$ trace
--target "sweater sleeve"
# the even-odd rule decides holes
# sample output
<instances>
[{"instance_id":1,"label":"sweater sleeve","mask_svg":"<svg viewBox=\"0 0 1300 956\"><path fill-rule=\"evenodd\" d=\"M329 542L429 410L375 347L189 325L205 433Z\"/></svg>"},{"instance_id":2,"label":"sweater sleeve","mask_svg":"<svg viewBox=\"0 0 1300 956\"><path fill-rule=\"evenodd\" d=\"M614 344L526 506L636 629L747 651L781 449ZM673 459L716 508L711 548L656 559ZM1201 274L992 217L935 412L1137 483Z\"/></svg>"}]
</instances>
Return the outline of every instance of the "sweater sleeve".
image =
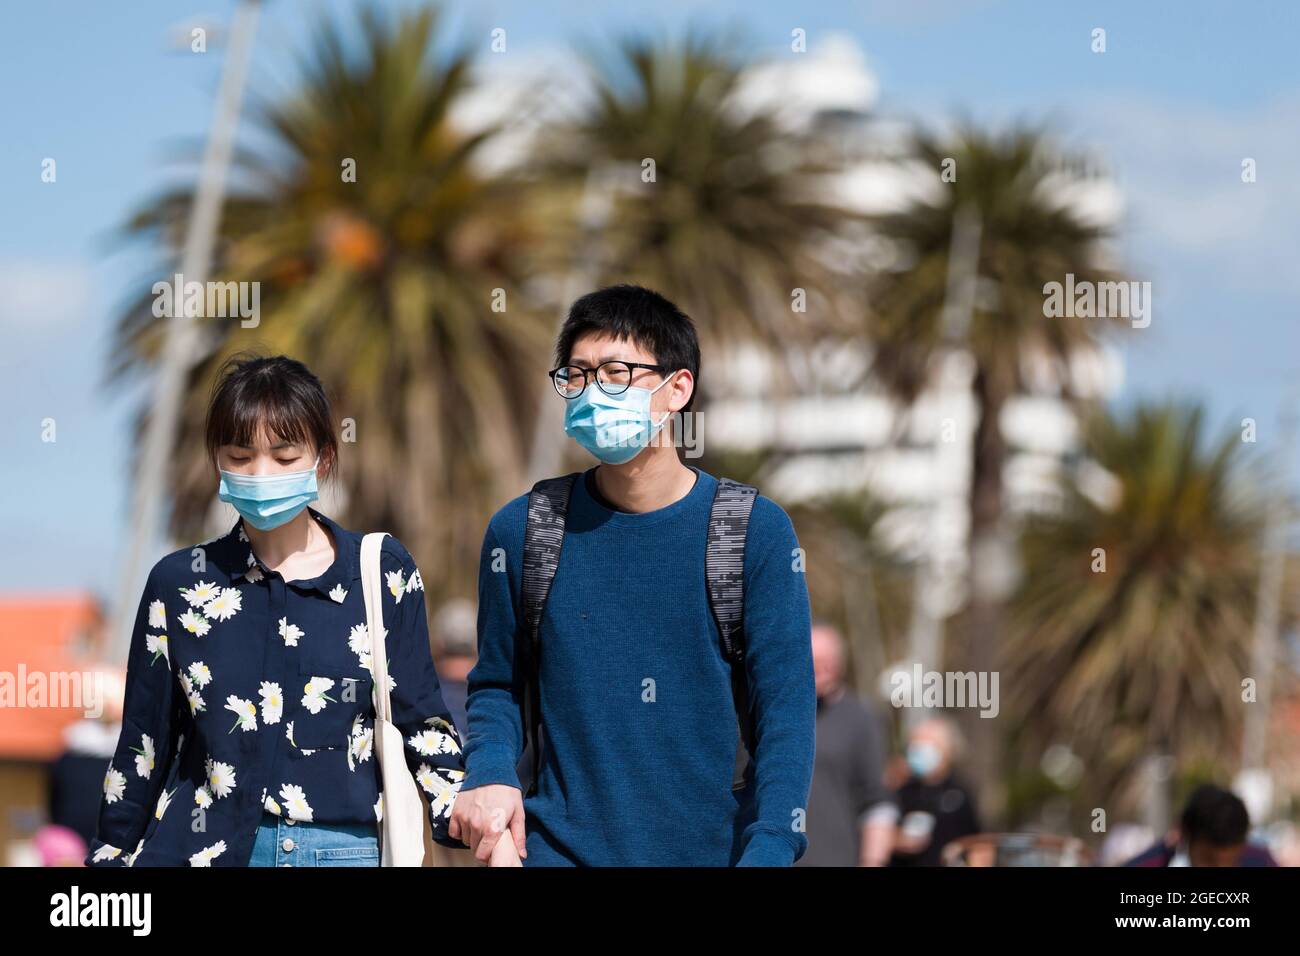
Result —
<instances>
[{"instance_id":1,"label":"sweater sleeve","mask_svg":"<svg viewBox=\"0 0 1300 956\"><path fill-rule=\"evenodd\" d=\"M128 656L122 724L119 740L104 779L97 829L85 861L86 866L129 866L143 838L167 776L177 694L169 657L166 632L168 617L156 567L150 574L137 611Z\"/></svg>"},{"instance_id":2,"label":"sweater sleeve","mask_svg":"<svg viewBox=\"0 0 1300 956\"><path fill-rule=\"evenodd\" d=\"M427 799L433 841L447 846L462 847L462 843L447 835L451 812L464 775L461 741L443 697L432 659L422 577L410 553L393 538L385 539L383 605L384 618L395 622L386 639L393 723L402 734L407 765Z\"/></svg>"},{"instance_id":3,"label":"sweater sleeve","mask_svg":"<svg viewBox=\"0 0 1300 956\"><path fill-rule=\"evenodd\" d=\"M520 555L513 562L498 534L498 521L494 518L487 530L482 547L479 572L478 659L468 678L468 740L466 746L467 775L463 790L500 783L522 789L515 769L523 746L523 724L521 710L523 676L516 667L518 623L511 581L523 561Z\"/></svg>"},{"instance_id":4,"label":"sweater sleeve","mask_svg":"<svg viewBox=\"0 0 1300 956\"><path fill-rule=\"evenodd\" d=\"M744 832L740 866L789 866L806 851L805 818L813 766L816 709L810 639L811 617L802 556L792 525L784 510L762 496L755 501L746 547L744 620L747 669L757 740L753 759L756 817Z\"/></svg>"}]
</instances>

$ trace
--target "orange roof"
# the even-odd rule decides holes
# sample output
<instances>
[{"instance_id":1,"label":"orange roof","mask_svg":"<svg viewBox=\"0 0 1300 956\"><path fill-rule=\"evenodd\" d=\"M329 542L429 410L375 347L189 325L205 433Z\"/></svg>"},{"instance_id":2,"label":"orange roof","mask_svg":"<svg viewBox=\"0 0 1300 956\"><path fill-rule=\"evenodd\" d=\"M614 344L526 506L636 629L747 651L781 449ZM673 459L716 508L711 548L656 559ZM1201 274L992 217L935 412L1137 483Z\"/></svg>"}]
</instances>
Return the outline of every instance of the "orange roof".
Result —
<instances>
[{"instance_id":1,"label":"orange roof","mask_svg":"<svg viewBox=\"0 0 1300 956\"><path fill-rule=\"evenodd\" d=\"M8 686L0 689L5 696L0 707L0 759L50 760L63 751L63 729L84 715L85 704L72 700L73 706L49 706L63 701L51 699L66 676L94 671L103 621L97 600L84 592L65 594L0 596L0 677ZM33 677L48 689L44 700L35 696Z\"/></svg>"}]
</instances>

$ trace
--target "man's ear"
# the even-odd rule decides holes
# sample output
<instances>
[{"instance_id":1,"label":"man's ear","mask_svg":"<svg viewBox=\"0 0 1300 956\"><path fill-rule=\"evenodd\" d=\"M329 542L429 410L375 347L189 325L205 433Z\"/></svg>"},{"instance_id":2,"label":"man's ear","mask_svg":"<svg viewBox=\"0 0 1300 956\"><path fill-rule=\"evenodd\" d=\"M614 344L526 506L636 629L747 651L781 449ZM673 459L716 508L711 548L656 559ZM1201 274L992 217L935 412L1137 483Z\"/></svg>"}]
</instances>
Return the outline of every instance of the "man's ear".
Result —
<instances>
[{"instance_id":1,"label":"man's ear","mask_svg":"<svg viewBox=\"0 0 1300 956\"><path fill-rule=\"evenodd\" d=\"M679 412L688 404L693 396L695 385L693 374L688 369L683 369L676 372L677 377L673 384L674 398L670 408L674 413ZM684 387L680 401L677 396L678 391Z\"/></svg>"}]
</instances>

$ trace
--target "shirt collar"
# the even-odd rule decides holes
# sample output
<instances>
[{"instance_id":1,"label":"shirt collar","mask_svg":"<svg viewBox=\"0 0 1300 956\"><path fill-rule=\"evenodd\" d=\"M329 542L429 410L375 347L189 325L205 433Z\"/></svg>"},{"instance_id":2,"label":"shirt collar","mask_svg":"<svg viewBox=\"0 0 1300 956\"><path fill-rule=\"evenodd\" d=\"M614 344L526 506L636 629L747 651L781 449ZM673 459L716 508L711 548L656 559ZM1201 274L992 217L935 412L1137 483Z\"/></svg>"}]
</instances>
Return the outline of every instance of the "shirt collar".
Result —
<instances>
[{"instance_id":1,"label":"shirt collar","mask_svg":"<svg viewBox=\"0 0 1300 956\"><path fill-rule=\"evenodd\" d=\"M345 593L360 576L358 536L344 528L328 517L309 507L308 514L331 532L337 552L334 562L316 578L292 581L292 586L302 589L316 589L327 595L340 585ZM218 561L232 578L244 578L248 580L258 580L258 573L264 576L273 573L253 552L250 541L244 531L242 517L236 520L229 533L219 540L226 546L220 550ZM250 569L258 569L249 577Z\"/></svg>"}]
</instances>

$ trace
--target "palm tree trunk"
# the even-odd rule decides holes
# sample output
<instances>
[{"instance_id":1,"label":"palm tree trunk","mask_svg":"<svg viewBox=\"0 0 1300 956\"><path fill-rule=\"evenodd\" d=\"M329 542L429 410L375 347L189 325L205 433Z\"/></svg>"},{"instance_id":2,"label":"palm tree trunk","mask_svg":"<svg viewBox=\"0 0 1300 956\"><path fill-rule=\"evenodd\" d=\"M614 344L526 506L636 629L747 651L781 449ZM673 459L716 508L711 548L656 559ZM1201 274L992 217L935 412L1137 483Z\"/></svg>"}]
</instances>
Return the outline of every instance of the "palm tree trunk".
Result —
<instances>
[{"instance_id":1,"label":"palm tree trunk","mask_svg":"<svg viewBox=\"0 0 1300 956\"><path fill-rule=\"evenodd\" d=\"M970 592L967 617L967 667L980 675L991 675L999 670L999 644L1004 633L1007 548L1003 523L1004 467L1008 450L999 422L1007 395L987 369L978 369L973 384L979 415L973 445L970 503ZM977 706L964 710L966 731L970 745L968 765L985 829L1002 817L1005 795L1002 787L1000 733L996 718L981 718Z\"/></svg>"}]
</instances>

